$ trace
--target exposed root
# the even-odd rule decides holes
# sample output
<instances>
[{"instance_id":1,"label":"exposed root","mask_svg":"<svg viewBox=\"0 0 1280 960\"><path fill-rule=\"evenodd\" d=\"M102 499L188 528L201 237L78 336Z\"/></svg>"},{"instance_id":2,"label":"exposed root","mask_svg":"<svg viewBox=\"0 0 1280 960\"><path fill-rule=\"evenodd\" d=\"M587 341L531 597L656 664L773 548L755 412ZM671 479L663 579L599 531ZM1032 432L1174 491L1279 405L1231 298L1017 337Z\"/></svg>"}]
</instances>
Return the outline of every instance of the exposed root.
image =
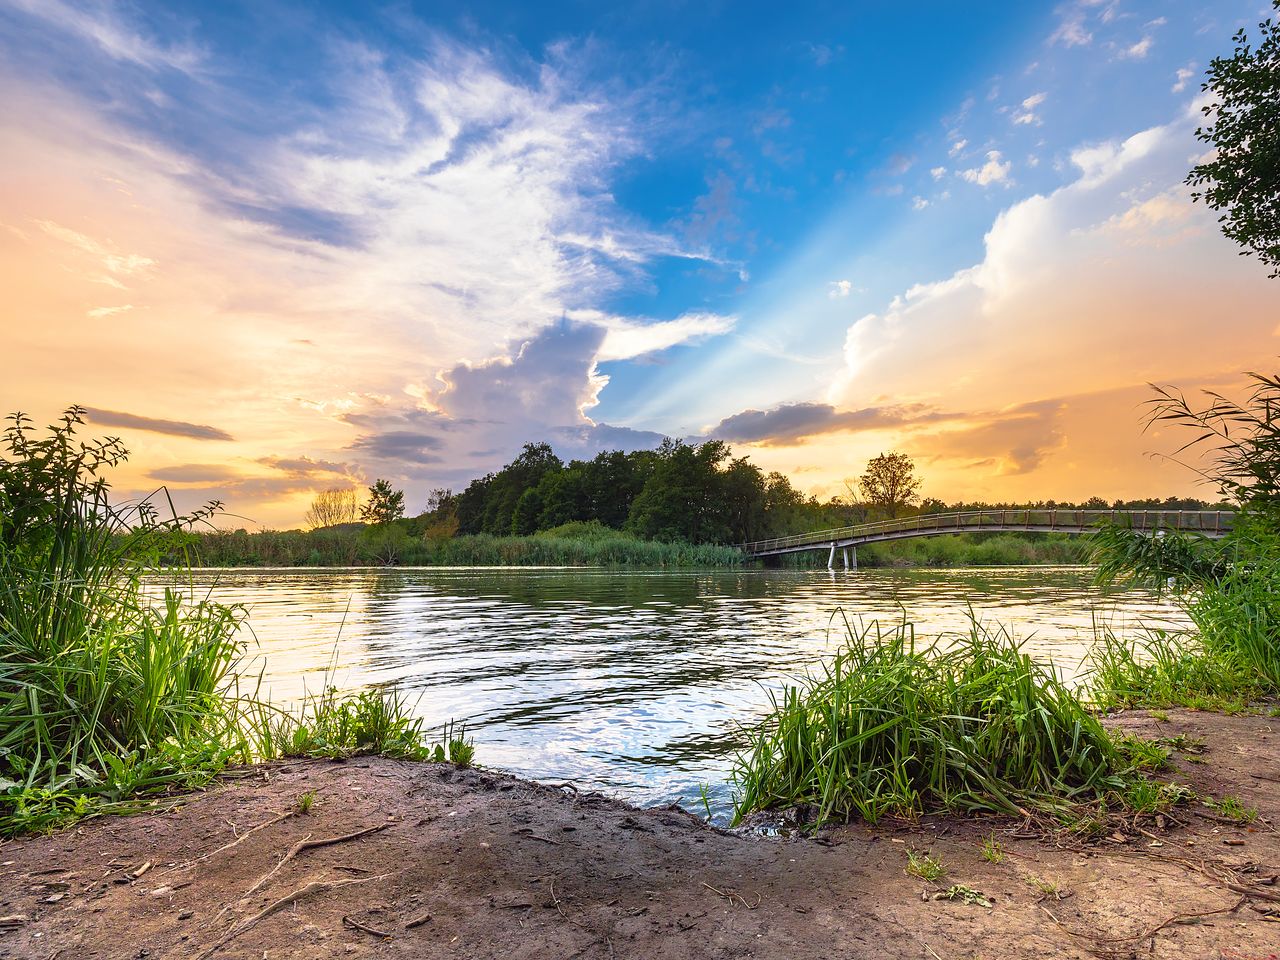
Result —
<instances>
[{"instance_id":1,"label":"exposed root","mask_svg":"<svg viewBox=\"0 0 1280 960\"><path fill-rule=\"evenodd\" d=\"M240 844L256 833L295 815L295 811L291 810L272 818L240 835L234 840L204 855L167 869L164 874L175 872L188 869Z\"/></svg>"},{"instance_id":2,"label":"exposed root","mask_svg":"<svg viewBox=\"0 0 1280 960\"><path fill-rule=\"evenodd\" d=\"M362 837L382 830L392 825L391 821L340 836L313 841L309 835L296 843L284 856L272 870L262 876L246 891L241 900L247 899L271 881L281 869L303 851L328 846Z\"/></svg>"},{"instance_id":3,"label":"exposed root","mask_svg":"<svg viewBox=\"0 0 1280 960\"><path fill-rule=\"evenodd\" d=\"M230 941L255 926L263 920L282 909L306 897L347 886L386 879L392 874L382 874L374 877L356 878L348 878L332 881L312 881L273 902L256 913L238 922L214 943L196 955L195 960L206 960Z\"/></svg>"}]
</instances>

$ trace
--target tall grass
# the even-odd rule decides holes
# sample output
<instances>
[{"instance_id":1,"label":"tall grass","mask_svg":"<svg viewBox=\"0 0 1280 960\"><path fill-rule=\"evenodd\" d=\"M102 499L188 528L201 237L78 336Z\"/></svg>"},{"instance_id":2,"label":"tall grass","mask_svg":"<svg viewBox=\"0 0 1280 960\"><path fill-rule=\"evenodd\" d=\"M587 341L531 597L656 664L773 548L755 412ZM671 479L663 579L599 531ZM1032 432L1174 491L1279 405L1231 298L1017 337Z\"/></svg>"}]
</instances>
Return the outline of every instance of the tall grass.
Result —
<instances>
[{"instance_id":1,"label":"tall grass","mask_svg":"<svg viewBox=\"0 0 1280 960\"><path fill-rule=\"evenodd\" d=\"M859 567L945 568L979 566L1063 565L1083 563L1088 555L1081 537L1062 534L1027 533L969 533L907 539L863 545L858 548ZM790 555L786 565L808 569L826 567L827 554L824 550Z\"/></svg>"},{"instance_id":2,"label":"tall grass","mask_svg":"<svg viewBox=\"0 0 1280 960\"><path fill-rule=\"evenodd\" d=\"M269 759L284 753L384 752L417 758L470 760L470 744L448 731L440 748L431 748L399 698L376 690L345 698L330 691L292 716L237 690L237 675L246 648L240 630L244 611L170 588L158 600L146 591L143 578L160 569L162 560L187 556L191 526L218 509L215 503L191 516L162 519L151 503L113 505L103 473L127 456L118 439L86 444L75 437L83 414L74 407L43 437L36 437L27 418L11 417L0 455L0 836L54 825L89 813L135 806L144 795L206 782L228 763Z\"/></svg>"},{"instance_id":3,"label":"tall grass","mask_svg":"<svg viewBox=\"0 0 1280 960\"><path fill-rule=\"evenodd\" d=\"M1091 701L1100 708L1162 708L1176 706L1233 713L1243 711L1250 702L1264 695L1266 689L1247 662L1227 648L1210 651L1196 634L1152 630L1137 639L1124 640L1105 628L1096 637L1089 655L1090 676L1089 687Z\"/></svg>"},{"instance_id":4,"label":"tall grass","mask_svg":"<svg viewBox=\"0 0 1280 960\"><path fill-rule=\"evenodd\" d=\"M353 527L311 531L201 532L192 545L200 563L211 566L379 566L391 564L410 566L597 566L651 568L739 567L745 558L736 548L717 545L699 545L644 540L606 527L583 531L591 524L574 524L530 536L465 535L447 538L414 537L399 524L365 528Z\"/></svg>"},{"instance_id":5,"label":"tall grass","mask_svg":"<svg viewBox=\"0 0 1280 960\"><path fill-rule=\"evenodd\" d=\"M1123 788L1124 761L1098 720L1054 673L1032 660L1004 630L990 631L975 622L969 634L950 643L917 648L913 627L904 623L886 631L876 623L855 634L818 673L778 693L751 749L739 756L733 775L738 787L736 819L756 810L813 804L817 823L861 817L873 823L888 813L914 814L936 809L1024 814L1029 811L1056 812Z\"/></svg>"}]
</instances>

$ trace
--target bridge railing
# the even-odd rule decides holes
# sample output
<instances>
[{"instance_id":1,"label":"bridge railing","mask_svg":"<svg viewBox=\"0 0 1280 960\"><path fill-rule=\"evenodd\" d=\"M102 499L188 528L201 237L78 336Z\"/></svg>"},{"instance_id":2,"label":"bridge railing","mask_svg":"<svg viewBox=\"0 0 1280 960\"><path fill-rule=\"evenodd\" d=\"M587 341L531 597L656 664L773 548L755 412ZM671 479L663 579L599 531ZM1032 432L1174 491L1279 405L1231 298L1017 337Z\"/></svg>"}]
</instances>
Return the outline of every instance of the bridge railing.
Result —
<instances>
[{"instance_id":1,"label":"bridge railing","mask_svg":"<svg viewBox=\"0 0 1280 960\"><path fill-rule=\"evenodd\" d=\"M890 539L893 534L918 532L959 533L978 530L1018 530L1051 531L1060 529L1078 532L1110 521L1137 530L1171 529L1220 535L1230 529L1233 511L1125 510L1091 509L995 509L935 514L925 514L848 526L741 544L742 551L752 554L862 540Z\"/></svg>"}]
</instances>

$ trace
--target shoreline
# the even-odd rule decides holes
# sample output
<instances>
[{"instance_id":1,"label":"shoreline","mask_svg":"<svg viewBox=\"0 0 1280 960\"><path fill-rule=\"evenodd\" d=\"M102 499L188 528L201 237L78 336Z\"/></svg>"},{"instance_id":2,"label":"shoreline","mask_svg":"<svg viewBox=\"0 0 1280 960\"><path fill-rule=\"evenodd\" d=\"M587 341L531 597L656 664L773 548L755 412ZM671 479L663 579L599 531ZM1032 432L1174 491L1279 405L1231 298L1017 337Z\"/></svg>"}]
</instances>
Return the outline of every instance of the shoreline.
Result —
<instances>
[{"instance_id":1,"label":"shoreline","mask_svg":"<svg viewBox=\"0 0 1280 960\"><path fill-rule=\"evenodd\" d=\"M1232 823L1197 802L1176 808L1165 818L1088 841L1067 834L1039 835L1006 818L938 816L825 829L816 837L769 838L712 828L684 810L637 808L594 794L532 783L498 772L366 757L277 763L232 772L171 811L89 820L55 834L0 843L0 955L17 958L193 957L219 942L217 957L812 957L988 958L1123 956L1271 957L1280 936L1280 834L1280 718L1171 711L1122 713L1107 724L1147 736L1205 741L1174 754L1169 776L1210 797L1234 796L1260 814L1250 826ZM908 848L940 858L945 873L932 884L904 873ZM957 885L979 892L992 906L938 898ZM1000 864L982 859L982 842L991 837L1001 846ZM296 812L297 799L311 791L315 801L308 813Z\"/></svg>"}]
</instances>

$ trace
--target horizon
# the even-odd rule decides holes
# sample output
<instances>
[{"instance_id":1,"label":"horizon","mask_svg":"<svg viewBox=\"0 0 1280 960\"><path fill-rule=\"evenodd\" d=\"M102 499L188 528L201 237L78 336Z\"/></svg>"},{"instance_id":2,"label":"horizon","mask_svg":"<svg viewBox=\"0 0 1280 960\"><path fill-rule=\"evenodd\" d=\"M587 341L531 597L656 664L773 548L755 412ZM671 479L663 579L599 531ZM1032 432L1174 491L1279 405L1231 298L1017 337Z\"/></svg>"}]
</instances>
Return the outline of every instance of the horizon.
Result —
<instances>
[{"instance_id":1,"label":"horizon","mask_svg":"<svg viewBox=\"0 0 1280 960\"><path fill-rule=\"evenodd\" d=\"M0 143L0 274L8 291L0 332L7 368L0 406L46 423L74 402L89 408L87 433L121 435L132 454L113 482L127 498L167 485L181 510L214 498L260 527L297 527L315 491L388 478L416 505L435 487L461 488L511 460L525 442L549 442L563 460L656 446L662 437L720 440L822 500L838 493L880 452L899 449L915 459L927 495L949 502L1217 497L1170 454L1182 443L1141 419L1149 382L1237 395L1251 370L1280 353L1280 303L1265 268L1221 235L1214 212L1192 200L1183 178L1206 150L1195 135L1208 60L1230 52L1232 33L1272 14L1271 3L1076 2L919 11L810 5L786 13L757 5L596 10L571 2L537 10L491 1L458 16L431 5L138 5L0 0L0 88L7 104Z\"/></svg>"}]
</instances>

